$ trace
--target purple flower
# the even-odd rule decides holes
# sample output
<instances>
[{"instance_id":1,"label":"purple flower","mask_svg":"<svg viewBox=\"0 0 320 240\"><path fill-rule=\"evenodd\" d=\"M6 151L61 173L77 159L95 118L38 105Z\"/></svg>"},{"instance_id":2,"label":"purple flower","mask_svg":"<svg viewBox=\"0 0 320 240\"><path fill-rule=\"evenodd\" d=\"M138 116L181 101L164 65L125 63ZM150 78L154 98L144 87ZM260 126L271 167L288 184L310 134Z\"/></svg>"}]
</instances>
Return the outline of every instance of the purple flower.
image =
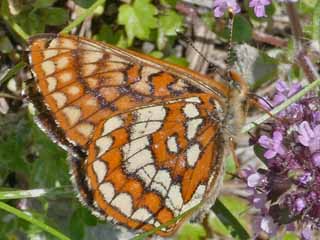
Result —
<instances>
[{"instance_id":1,"label":"purple flower","mask_svg":"<svg viewBox=\"0 0 320 240\"><path fill-rule=\"evenodd\" d=\"M254 8L255 15L258 17L264 17L266 16L265 11L265 6L269 5L270 3L271 5L271 0L251 0L249 4L249 8L250 7Z\"/></svg>"},{"instance_id":2,"label":"purple flower","mask_svg":"<svg viewBox=\"0 0 320 240\"><path fill-rule=\"evenodd\" d=\"M285 155L286 151L286 150L283 144L282 143L283 137L281 132L277 131L275 131L272 138L269 137L264 135L260 137L258 141L261 146L268 150L264 153L264 157L267 159L270 159L275 157L278 154L282 156Z\"/></svg>"},{"instance_id":3,"label":"purple flower","mask_svg":"<svg viewBox=\"0 0 320 240\"><path fill-rule=\"evenodd\" d=\"M256 187L262 184L262 183L265 178L264 176L256 172L257 173L254 173L248 176L247 181L247 185L250 187Z\"/></svg>"},{"instance_id":4,"label":"purple flower","mask_svg":"<svg viewBox=\"0 0 320 240\"><path fill-rule=\"evenodd\" d=\"M308 184L312 179L313 178L311 173L310 172L306 172L301 176L299 178L299 182L304 185Z\"/></svg>"},{"instance_id":5,"label":"purple flower","mask_svg":"<svg viewBox=\"0 0 320 240\"><path fill-rule=\"evenodd\" d=\"M265 232L270 236L274 236L275 235L278 228L277 224L275 224L273 220L270 216L266 216L261 219L260 226L261 230Z\"/></svg>"},{"instance_id":6,"label":"purple flower","mask_svg":"<svg viewBox=\"0 0 320 240\"><path fill-rule=\"evenodd\" d=\"M295 202L295 205L296 211L300 213L306 206L306 201L302 198L297 198Z\"/></svg>"},{"instance_id":7,"label":"purple flower","mask_svg":"<svg viewBox=\"0 0 320 240\"><path fill-rule=\"evenodd\" d=\"M267 200L267 195L264 193L256 193L258 194L253 194L251 200L252 203L255 208L260 209L264 208L266 204Z\"/></svg>"},{"instance_id":8,"label":"purple flower","mask_svg":"<svg viewBox=\"0 0 320 240\"><path fill-rule=\"evenodd\" d=\"M318 151L320 151L320 125L316 125L313 130L309 123L310 122L304 121L299 125L298 130L299 135L298 138L301 144L309 148L311 152L311 153L315 153Z\"/></svg>"},{"instance_id":9,"label":"purple flower","mask_svg":"<svg viewBox=\"0 0 320 240\"><path fill-rule=\"evenodd\" d=\"M311 240L312 238L312 233L311 224L309 224L302 230L301 234L302 240Z\"/></svg>"},{"instance_id":10,"label":"purple flower","mask_svg":"<svg viewBox=\"0 0 320 240\"><path fill-rule=\"evenodd\" d=\"M222 17L227 10L230 9L234 12L232 13L238 13L241 11L240 7L237 2L236 0L214 0L213 4L214 12L214 16L217 17Z\"/></svg>"}]
</instances>

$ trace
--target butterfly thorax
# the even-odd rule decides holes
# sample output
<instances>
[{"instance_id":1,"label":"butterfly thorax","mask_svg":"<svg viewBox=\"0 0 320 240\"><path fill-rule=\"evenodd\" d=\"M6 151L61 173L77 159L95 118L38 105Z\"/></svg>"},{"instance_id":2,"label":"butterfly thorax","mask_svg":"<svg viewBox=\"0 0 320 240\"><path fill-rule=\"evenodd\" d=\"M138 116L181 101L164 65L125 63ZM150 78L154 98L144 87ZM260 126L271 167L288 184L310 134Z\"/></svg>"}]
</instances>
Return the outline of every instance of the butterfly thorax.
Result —
<instances>
[{"instance_id":1,"label":"butterfly thorax","mask_svg":"<svg viewBox=\"0 0 320 240\"><path fill-rule=\"evenodd\" d=\"M229 76L230 79L228 95L226 105L226 113L224 119L224 126L226 127L227 135L232 138L236 138L240 133L241 129L244 125L248 107L247 100L248 87L246 83L236 71L230 71Z\"/></svg>"}]
</instances>

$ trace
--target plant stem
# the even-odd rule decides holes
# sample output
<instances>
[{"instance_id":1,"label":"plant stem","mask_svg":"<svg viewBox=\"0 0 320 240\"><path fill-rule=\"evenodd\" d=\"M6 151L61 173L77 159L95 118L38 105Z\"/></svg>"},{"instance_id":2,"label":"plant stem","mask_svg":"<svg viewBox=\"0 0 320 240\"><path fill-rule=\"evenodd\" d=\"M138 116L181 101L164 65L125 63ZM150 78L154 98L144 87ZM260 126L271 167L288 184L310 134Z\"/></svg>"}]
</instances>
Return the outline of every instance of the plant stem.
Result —
<instances>
[{"instance_id":1,"label":"plant stem","mask_svg":"<svg viewBox=\"0 0 320 240\"><path fill-rule=\"evenodd\" d=\"M274 109L269 112L274 116L286 108L293 103L298 101L300 99L310 91L315 90L316 87L320 85L320 79L314 81L308 85L300 91L281 104L274 108ZM270 115L268 114L264 114L263 116L259 118L255 121L244 126L242 130L242 133L246 133L270 118Z\"/></svg>"},{"instance_id":2,"label":"plant stem","mask_svg":"<svg viewBox=\"0 0 320 240\"><path fill-rule=\"evenodd\" d=\"M37 226L43 230L54 236L58 239L63 240L70 240L70 238L69 238L60 232L44 223L43 222L36 219L31 215L27 214L22 211L11 206L5 203L0 201L0 209L2 209L17 216L18 217L25 220L30 223Z\"/></svg>"},{"instance_id":3,"label":"plant stem","mask_svg":"<svg viewBox=\"0 0 320 240\"><path fill-rule=\"evenodd\" d=\"M81 15L72 22L61 31L60 33L65 34L69 33L71 30L83 22L85 18L92 15L92 14L96 9L96 8L105 3L106 0L98 0L93 4Z\"/></svg>"}]
</instances>

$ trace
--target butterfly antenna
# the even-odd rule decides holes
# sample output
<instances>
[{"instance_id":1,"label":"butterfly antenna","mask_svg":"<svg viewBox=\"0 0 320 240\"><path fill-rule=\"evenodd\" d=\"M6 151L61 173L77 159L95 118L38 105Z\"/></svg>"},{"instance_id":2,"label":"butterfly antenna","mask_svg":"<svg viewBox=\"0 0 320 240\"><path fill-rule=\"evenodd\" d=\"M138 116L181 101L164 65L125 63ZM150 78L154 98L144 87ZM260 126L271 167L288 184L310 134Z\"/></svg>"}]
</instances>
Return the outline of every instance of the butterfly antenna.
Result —
<instances>
[{"instance_id":1,"label":"butterfly antenna","mask_svg":"<svg viewBox=\"0 0 320 240\"><path fill-rule=\"evenodd\" d=\"M204 60L206 62L210 65L212 65L212 63L197 49L193 43L192 39L186 36L185 36L179 32L177 32L180 37L189 45L190 45L195 52L199 54L199 56L201 56Z\"/></svg>"},{"instance_id":2,"label":"butterfly antenna","mask_svg":"<svg viewBox=\"0 0 320 240\"><path fill-rule=\"evenodd\" d=\"M233 68L234 64L235 63L237 59L236 58L236 54L233 47L233 33L234 21L235 15L232 9L230 7L228 10L229 17L228 22L229 37L228 42L228 48L227 65L227 70L228 72Z\"/></svg>"}]
</instances>

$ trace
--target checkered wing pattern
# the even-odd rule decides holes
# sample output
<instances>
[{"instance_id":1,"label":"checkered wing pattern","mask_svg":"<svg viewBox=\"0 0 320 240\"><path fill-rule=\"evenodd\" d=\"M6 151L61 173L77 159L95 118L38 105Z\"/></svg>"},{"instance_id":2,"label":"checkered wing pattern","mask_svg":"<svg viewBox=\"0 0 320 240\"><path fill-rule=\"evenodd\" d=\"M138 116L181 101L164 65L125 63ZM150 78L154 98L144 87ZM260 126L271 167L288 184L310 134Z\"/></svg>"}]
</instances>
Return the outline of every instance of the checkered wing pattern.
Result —
<instances>
[{"instance_id":1,"label":"checkered wing pattern","mask_svg":"<svg viewBox=\"0 0 320 240\"><path fill-rule=\"evenodd\" d=\"M113 116L101 122L96 128L92 142L89 147L88 157L81 169L76 169L78 180L85 179L82 184L78 184L84 203L91 196L91 202L86 203L100 216L109 216L110 219L134 229L140 229L149 230L169 221L195 206L207 198L213 185L217 183L221 172L222 144L218 124L209 118L208 113L215 111L214 106L210 102L210 94L198 94L143 107L129 112ZM179 224L177 222L168 228L157 233L164 235L172 233Z\"/></svg>"},{"instance_id":2,"label":"checkered wing pattern","mask_svg":"<svg viewBox=\"0 0 320 240\"><path fill-rule=\"evenodd\" d=\"M49 35L42 35L32 38L30 44L31 51L30 60L35 79L30 86L27 94L39 112L37 117L40 127L69 152L75 181L81 199L95 214L115 221L132 229L148 230L167 222L214 195L222 170L222 161L224 142L220 127L222 118L221 114L228 90L223 85L188 70L139 54L90 40L73 36ZM170 235L177 229L179 222L156 233L163 235Z\"/></svg>"}]
</instances>

